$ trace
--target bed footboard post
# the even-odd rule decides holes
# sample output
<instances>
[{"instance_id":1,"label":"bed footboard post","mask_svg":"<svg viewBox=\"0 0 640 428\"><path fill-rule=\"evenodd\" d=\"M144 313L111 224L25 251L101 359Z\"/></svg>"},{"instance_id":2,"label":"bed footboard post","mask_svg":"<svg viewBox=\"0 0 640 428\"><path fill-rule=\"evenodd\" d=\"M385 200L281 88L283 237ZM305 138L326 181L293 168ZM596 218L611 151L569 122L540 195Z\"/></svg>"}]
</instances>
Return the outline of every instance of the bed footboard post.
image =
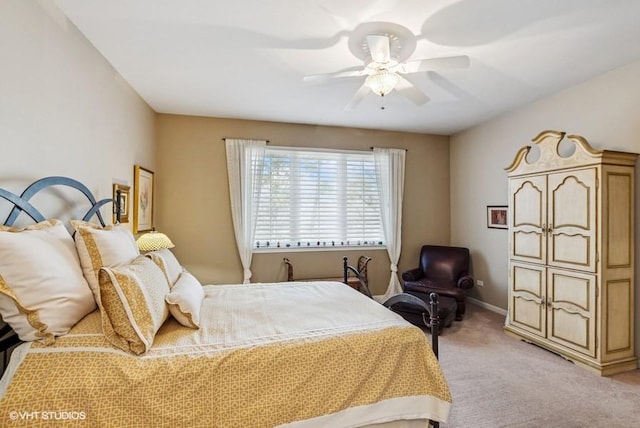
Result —
<instances>
[{"instance_id":1,"label":"bed footboard post","mask_svg":"<svg viewBox=\"0 0 640 428\"><path fill-rule=\"evenodd\" d=\"M430 322L432 341L432 349L437 359L438 357L438 338L440 330L440 322L438 314L438 306L439 302L437 293L430 293Z\"/></svg>"},{"instance_id":2,"label":"bed footboard post","mask_svg":"<svg viewBox=\"0 0 640 428\"><path fill-rule=\"evenodd\" d=\"M346 284L348 284L348 259L345 255L345 257L343 257L343 282Z\"/></svg>"},{"instance_id":3,"label":"bed footboard post","mask_svg":"<svg viewBox=\"0 0 640 428\"><path fill-rule=\"evenodd\" d=\"M437 293L430 293L430 323L432 342L432 349L437 359L438 357L438 338L440 331L440 321L438 313L439 297ZM438 421L430 420L430 428L439 428L440 426Z\"/></svg>"}]
</instances>

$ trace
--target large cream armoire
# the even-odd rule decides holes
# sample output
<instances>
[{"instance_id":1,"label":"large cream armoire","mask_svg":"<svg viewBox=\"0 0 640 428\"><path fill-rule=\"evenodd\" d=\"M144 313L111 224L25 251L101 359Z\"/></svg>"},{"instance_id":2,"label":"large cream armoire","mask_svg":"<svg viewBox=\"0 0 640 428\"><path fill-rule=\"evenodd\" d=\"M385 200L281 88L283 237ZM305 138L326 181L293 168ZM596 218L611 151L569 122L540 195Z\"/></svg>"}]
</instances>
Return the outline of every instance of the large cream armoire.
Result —
<instances>
[{"instance_id":1,"label":"large cream armoire","mask_svg":"<svg viewBox=\"0 0 640 428\"><path fill-rule=\"evenodd\" d=\"M637 154L593 149L584 138L574 135L565 136L565 132L545 131L532 140L539 150L539 159L529 162L531 146L521 148L507 170L509 179L509 272L508 313L504 328L506 332L558 354L603 376L638 368L634 349L634 167Z\"/></svg>"}]
</instances>

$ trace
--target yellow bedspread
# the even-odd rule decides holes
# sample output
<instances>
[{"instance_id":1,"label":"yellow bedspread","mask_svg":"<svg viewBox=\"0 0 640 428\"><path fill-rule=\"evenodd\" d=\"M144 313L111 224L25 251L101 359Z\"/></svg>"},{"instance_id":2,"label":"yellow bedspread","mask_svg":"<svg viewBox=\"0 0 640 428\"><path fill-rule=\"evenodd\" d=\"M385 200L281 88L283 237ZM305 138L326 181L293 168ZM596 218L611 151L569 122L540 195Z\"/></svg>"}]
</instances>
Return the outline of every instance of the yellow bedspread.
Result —
<instances>
[{"instance_id":1,"label":"yellow bedspread","mask_svg":"<svg viewBox=\"0 0 640 428\"><path fill-rule=\"evenodd\" d=\"M90 314L51 347L33 343L17 370L0 404L0 426L20 426L215 427L332 426L356 426L399 419L425 418L446 421L451 399L444 377L423 333L380 305L342 284L317 282L241 285L206 286L200 330L187 329L170 318L159 331L151 349L141 357L127 354L111 346L101 333L99 312Z\"/></svg>"}]
</instances>

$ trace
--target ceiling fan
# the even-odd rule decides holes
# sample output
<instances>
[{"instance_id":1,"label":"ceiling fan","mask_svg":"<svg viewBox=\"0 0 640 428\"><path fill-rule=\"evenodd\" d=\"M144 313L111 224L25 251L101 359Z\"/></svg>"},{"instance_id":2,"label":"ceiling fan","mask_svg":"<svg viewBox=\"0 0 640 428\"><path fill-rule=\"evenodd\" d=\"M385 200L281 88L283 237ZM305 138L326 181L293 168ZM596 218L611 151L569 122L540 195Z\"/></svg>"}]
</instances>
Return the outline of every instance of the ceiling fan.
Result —
<instances>
[{"instance_id":1,"label":"ceiling fan","mask_svg":"<svg viewBox=\"0 0 640 428\"><path fill-rule=\"evenodd\" d=\"M399 55L393 54L403 49L401 38L394 34L368 34L359 45L364 52L361 56L364 60L364 68L358 67L332 73L305 76L303 80L309 82L322 82L328 79L365 77L364 81L346 108L351 109L357 106L365 96L372 92L382 98L394 90L406 97L417 105L422 105L429 101L429 97L402 75L449 68L467 68L470 62L468 56L454 56L437 58L402 61Z\"/></svg>"}]
</instances>

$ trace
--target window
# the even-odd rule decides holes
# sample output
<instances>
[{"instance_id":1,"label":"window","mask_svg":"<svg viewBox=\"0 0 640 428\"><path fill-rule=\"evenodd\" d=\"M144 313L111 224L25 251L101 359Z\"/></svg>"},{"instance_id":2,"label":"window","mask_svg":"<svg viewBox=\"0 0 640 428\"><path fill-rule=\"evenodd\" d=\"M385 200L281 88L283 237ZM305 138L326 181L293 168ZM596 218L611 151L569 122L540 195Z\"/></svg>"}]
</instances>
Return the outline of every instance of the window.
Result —
<instances>
[{"instance_id":1,"label":"window","mask_svg":"<svg viewBox=\"0 0 640 428\"><path fill-rule=\"evenodd\" d=\"M383 245L379 195L373 153L344 151L314 150L268 147L266 151L259 185L257 190L258 210L254 246L258 248L275 248L370 246Z\"/></svg>"}]
</instances>

